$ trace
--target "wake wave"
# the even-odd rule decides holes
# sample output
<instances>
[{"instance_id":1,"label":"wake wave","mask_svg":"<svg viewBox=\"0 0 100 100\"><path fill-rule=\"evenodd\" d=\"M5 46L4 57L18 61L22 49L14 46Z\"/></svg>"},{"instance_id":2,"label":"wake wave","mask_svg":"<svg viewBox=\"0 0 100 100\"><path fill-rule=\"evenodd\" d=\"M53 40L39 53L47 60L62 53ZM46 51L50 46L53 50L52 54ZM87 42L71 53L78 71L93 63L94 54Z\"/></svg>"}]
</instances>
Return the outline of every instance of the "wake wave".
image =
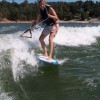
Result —
<instances>
[{"instance_id":1,"label":"wake wave","mask_svg":"<svg viewBox=\"0 0 100 100\"><path fill-rule=\"evenodd\" d=\"M96 42L97 41L97 37L100 37L100 26L96 26L88 27L90 26L84 27L70 27L60 26L58 31L54 39L54 43L55 43L59 45L70 46L74 46L87 45L91 45L91 44ZM35 33L34 36L35 37L39 38L39 34L40 35L42 31L36 31L32 33ZM45 42L48 46L49 43L48 40L49 36L47 36L46 40L45 38Z\"/></svg>"},{"instance_id":2,"label":"wake wave","mask_svg":"<svg viewBox=\"0 0 100 100\"><path fill-rule=\"evenodd\" d=\"M9 59L11 59L13 75L14 75L14 79L15 81L18 75L24 76L23 75L23 73L27 73L27 69L25 69L25 65L29 65L30 69L32 69L32 66L37 66L37 62L35 57L34 54L35 53L34 51L35 49L39 49L40 51L40 45L39 40L38 40L41 33L43 29L39 30L36 30L31 33L33 33L33 37L30 39L25 38L21 38L20 35L24 32L22 31L17 32L13 34L4 35L6 34L0 34L0 52L5 51L9 49L11 54L11 58ZM96 42L97 37L100 37L100 26L97 27L95 26L91 27L60 27L58 32L54 40L54 43L59 44L57 45L72 46L88 45L92 45L91 44ZM49 44L48 41L48 36L45 40L45 41L47 45ZM61 63L65 62L65 60L62 60Z\"/></svg>"},{"instance_id":3,"label":"wake wave","mask_svg":"<svg viewBox=\"0 0 100 100\"><path fill-rule=\"evenodd\" d=\"M12 64L11 67L12 67L12 71L14 76L14 80L16 80L17 77L18 79L18 75L22 76L23 78L23 74L26 73L27 73L27 69L23 68L25 67L25 65L29 68L31 69L29 70L34 69L35 71L35 66L37 66L37 62L34 55L34 50L32 54L30 50L30 45L28 45L27 40L20 37L19 38L19 34L17 32L16 34L12 35L14 34L5 35L1 35L0 40L0 47L1 45L0 49L0 53L4 52L2 51L6 51L9 50L10 51L10 55L11 57L9 58ZM0 62L2 62L1 60Z\"/></svg>"},{"instance_id":4,"label":"wake wave","mask_svg":"<svg viewBox=\"0 0 100 100\"><path fill-rule=\"evenodd\" d=\"M70 46L74 46L87 45L91 45L91 44L96 42L96 38L99 37L100 37L100 26L96 27L67 27L69 28L64 27L60 27L58 33L55 38L54 42L60 45Z\"/></svg>"}]
</instances>

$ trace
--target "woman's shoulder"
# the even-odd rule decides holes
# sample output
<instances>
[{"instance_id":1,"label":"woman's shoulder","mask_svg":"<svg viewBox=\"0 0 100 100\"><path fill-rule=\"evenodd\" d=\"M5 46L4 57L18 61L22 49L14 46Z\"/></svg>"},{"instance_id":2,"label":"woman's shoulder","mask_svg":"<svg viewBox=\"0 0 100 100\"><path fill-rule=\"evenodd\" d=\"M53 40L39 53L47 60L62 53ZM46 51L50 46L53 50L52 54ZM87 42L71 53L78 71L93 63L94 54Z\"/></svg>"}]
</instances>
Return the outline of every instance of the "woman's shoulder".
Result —
<instances>
[{"instance_id":1,"label":"woman's shoulder","mask_svg":"<svg viewBox=\"0 0 100 100\"><path fill-rule=\"evenodd\" d=\"M46 4L46 8L49 9L50 9L51 5Z\"/></svg>"}]
</instances>

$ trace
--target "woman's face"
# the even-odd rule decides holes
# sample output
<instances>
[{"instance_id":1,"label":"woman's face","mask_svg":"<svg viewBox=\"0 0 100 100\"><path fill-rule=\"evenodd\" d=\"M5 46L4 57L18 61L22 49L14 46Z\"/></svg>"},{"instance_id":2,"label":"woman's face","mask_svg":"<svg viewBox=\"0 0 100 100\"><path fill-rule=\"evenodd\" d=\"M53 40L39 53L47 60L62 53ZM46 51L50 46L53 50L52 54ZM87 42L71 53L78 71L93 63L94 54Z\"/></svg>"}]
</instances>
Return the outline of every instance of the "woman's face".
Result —
<instances>
[{"instance_id":1,"label":"woman's face","mask_svg":"<svg viewBox=\"0 0 100 100\"><path fill-rule=\"evenodd\" d=\"M45 0L40 0L39 3L40 8L43 9L45 8Z\"/></svg>"}]
</instances>

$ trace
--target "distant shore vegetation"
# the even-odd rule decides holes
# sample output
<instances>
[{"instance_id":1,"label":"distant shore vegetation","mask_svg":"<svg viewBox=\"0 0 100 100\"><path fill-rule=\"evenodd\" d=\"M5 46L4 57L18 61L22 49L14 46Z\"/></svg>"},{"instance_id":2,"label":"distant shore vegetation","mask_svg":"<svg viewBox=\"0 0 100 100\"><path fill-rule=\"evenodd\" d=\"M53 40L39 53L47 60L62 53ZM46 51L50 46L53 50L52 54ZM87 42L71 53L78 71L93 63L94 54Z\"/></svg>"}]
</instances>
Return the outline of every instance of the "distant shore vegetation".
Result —
<instances>
[{"instance_id":1,"label":"distant shore vegetation","mask_svg":"<svg viewBox=\"0 0 100 100\"><path fill-rule=\"evenodd\" d=\"M66 21L74 19L77 19L83 21L87 19L88 20L92 18L96 18L100 19L100 2L93 2L92 0L88 0L84 2L83 1L69 2L47 2L47 4L50 4L56 11L58 15L60 20ZM4 0L0 2L0 20L4 19L2 18L8 18L6 19L14 21L21 20L26 21L30 20L34 20L39 10L37 2L32 3L28 3L28 1L25 1L19 4L15 2L13 2L11 3Z\"/></svg>"}]
</instances>

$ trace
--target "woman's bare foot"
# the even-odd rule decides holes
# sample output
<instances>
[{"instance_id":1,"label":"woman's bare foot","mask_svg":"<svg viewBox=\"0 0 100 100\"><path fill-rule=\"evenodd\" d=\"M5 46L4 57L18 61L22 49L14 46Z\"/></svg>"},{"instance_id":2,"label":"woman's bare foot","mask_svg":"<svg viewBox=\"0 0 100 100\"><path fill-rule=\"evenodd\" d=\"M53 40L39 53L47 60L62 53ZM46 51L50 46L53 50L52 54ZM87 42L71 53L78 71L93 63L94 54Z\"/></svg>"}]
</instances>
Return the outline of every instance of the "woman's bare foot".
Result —
<instances>
[{"instance_id":1,"label":"woman's bare foot","mask_svg":"<svg viewBox=\"0 0 100 100\"><path fill-rule=\"evenodd\" d=\"M53 58L49 57L45 59L48 60L48 61L52 59Z\"/></svg>"},{"instance_id":2,"label":"woman's bare foot","mask_svg":"<svg viewBox=\"0 0 100 100\"><path fill-rule=\"evenodd\" d=\"M48 57L48 55L46 54L39 54L39 56L43 56Z\"/></svg>"}]
</instances>

